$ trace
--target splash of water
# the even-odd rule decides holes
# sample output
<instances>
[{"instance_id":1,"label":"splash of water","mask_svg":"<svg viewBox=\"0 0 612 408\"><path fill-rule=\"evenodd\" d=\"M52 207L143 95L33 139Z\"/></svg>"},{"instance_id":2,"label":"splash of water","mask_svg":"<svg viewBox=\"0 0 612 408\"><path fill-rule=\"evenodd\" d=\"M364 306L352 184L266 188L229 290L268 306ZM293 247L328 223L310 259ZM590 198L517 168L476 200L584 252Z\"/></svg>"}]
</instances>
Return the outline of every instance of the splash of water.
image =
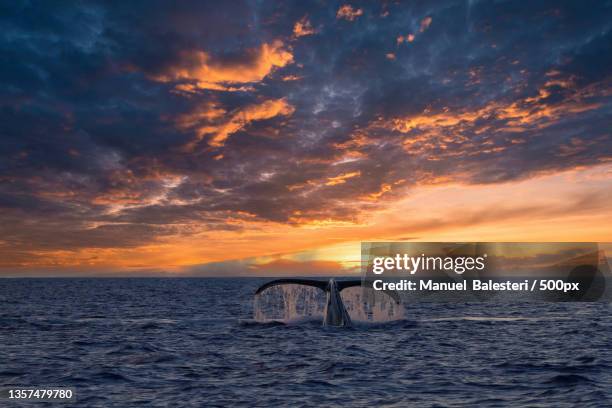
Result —
<instances>
[{"instance_id":1,"label":"splash of water","mask_svg":"<svg viewBox=\"0 0 612 408\"><path fill-rule=\"evenodd\" d=\"M265 322L273 320L288 322L314 318L323 318L326 301L326 294L318 288L295 284L285 284L271 287L255 296L254 303L254 319L259 322Z\"/></svg>"},{"instance_id":2,"label":"splash of water","mask_svg":"<svg viewBox=\"0 0 612 408\"><path fill-rule=\"evenodd\" d=\"M345 289L341 292L341 296L346 309L350 315L351 319L356 322L381 323L405 319L405 309L403 305L398 303L388 295L383 292L376 291L370 288L353 287Z\"/></svg>"},{"instance_id":3,"label":"splash of water","mask_svg":"<svg viewBox=\"0 0 612 408\"><path fill-rule=\"evenodd\" d=\"M321 289L297 284L284 284L271 287L256 295L254 301L254 319L258 322L281 321L286 323L304 320L322 319L325 313L326 295ZM375 291L369 288L354 287L345 289L341 293L342 300L351 318L355 322L381 323L403 319L405 315L405 310L402 304L397 304L394 299L384 293Z\"/></svg>"}]
</instances>

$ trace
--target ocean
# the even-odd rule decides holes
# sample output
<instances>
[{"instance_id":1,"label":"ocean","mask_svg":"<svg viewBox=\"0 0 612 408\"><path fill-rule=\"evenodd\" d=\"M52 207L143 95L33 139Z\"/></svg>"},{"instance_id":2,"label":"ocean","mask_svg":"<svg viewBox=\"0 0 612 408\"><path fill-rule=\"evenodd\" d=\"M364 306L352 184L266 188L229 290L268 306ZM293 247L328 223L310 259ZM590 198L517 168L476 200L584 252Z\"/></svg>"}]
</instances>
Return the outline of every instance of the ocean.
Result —
<instances>
[{"instance_id":1,"label":"ocean","mask_svg":"<svg viewBox=\"0 0 612 408\"><path fill-rule=\"evenodd\" d=\"M612 406L612 328L611 309L609 303L407 303L404 320L381 324L357 325L351 328L322 327L319 320L287 325L253 322L253 292L268 279L125 278L119 279L0 279L0 382L2 386L43 387L55 386L72 387L76 394L74 406L87 407L173 406L230 407L314 406L481 407L529 406L546 407L589 407ZM51 402L18 403L2 399L0 406L59 406Z\"/></svg>"}]
</instances>

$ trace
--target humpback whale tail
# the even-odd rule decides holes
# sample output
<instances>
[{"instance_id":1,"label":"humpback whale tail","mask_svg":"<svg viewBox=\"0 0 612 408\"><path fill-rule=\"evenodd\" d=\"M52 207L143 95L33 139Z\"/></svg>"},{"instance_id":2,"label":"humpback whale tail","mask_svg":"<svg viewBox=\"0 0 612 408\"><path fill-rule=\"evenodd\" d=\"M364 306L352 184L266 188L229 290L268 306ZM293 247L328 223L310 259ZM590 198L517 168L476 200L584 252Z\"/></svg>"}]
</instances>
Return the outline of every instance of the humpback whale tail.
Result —
<instances>
[{"instance_id":1,"label":"humpback whale tail","mask_svg":"<svg viewBox=\"0 0 612 408\"><path fill-rule=\"evenodd\" d=\"M362 285L362 280L343 280L337 281L332 278L327 281L308 279L278 279L267 283L258 288L254 295L258 295L270 287L281 285L303 285L318 288L326 293L326 304L324 314L323 325L328 326L351 326L352 322L341 297L340 292L345 289ZM399 305L399 298L395 292L388 293Z\"/></svg>"}]
</instances>

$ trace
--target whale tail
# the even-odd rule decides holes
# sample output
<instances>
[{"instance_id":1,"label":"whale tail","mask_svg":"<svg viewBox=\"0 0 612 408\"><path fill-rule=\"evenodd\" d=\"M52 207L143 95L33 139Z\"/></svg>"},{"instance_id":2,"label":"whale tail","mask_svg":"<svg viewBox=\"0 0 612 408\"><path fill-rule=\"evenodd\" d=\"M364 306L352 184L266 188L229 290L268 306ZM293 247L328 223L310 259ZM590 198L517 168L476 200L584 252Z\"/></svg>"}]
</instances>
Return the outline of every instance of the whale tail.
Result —
<instances>
[{"instance_id":1,"label":"whale tail","mask_svg":"<svg viewBox=\"0 0 612 408\"><path fill-rule=\"evenodd\" d=\"M344 305L340 292L345 289L362 285L362 280L343 280L337 281L332 278L327 281L310 279L298 279L286 278L271 281L261 286L256 290L255 295L257 295L271 287L291 284L315 287L325 292L327 296L323 324L327 326L352 326L351 318ZM396 304L400 304L400 299L396 292L391 292L385 291L389 296L395 300Z\"/></svg>"},{"instance_id":2,"label":"whale tail","mask_svg":"<svg viewBox=\"0 0 612 408\"><path fill-rule=\"evenodd\" d=\"M313 279L296 279L288 278L286 279L279 279L271 281L259 287L255 293L256 295L273 286L288 284L296 284L315 287L327 292L331 291L330 285L333 280L336 284L339 292L347 288L362 285L362 280L348 280L336 281L333 278L328 281L317 280Z\"/></svg>"}]
</instances>

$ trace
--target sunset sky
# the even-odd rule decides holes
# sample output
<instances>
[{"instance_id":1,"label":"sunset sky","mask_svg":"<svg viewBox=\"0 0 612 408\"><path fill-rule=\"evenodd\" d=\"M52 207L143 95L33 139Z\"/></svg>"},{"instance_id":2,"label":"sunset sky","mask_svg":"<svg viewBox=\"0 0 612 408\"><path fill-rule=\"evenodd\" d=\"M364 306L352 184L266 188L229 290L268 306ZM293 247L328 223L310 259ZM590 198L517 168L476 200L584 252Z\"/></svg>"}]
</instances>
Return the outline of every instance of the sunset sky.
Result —
<instances>
[{"instance_id":1,"label":"sunset sky","mask_svg":"<svg viewBox=\"0 0 612 408\"><path fill-rule=\"evenodd\" d=\"M0 9L0 276L194 275L326 275L358 272L360 241L612 241L612 3L604 1L494 2L465 1L407 2L161 2L70 2L5 3Z\"/></svg>"}]
</instances>

